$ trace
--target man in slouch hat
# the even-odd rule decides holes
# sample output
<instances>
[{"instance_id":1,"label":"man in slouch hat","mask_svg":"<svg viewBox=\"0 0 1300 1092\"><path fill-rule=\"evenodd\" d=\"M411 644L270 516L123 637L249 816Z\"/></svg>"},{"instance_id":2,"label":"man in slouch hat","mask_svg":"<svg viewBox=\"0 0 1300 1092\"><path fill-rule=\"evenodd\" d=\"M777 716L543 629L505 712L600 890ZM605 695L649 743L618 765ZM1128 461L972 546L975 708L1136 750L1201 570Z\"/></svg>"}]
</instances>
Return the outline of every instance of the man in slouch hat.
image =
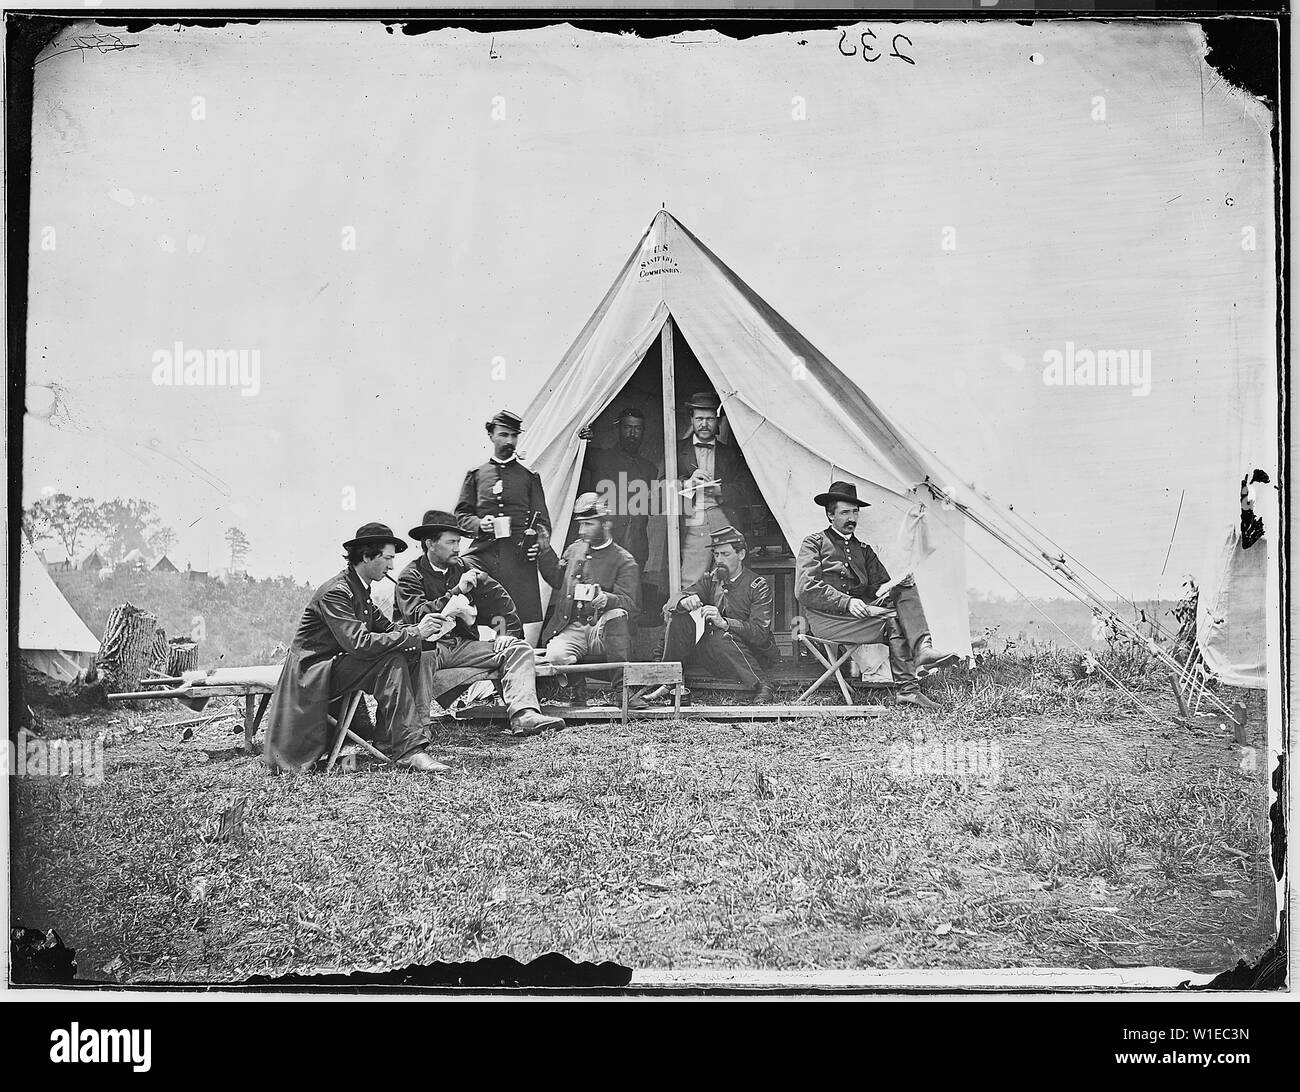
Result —
<instances>
[{"instance_id":1,"label":"man in slouch hat","mask_svg":"<svg viewBox=\"0 0 1300 1092\"><path fill-rule=\"evenodd\" d=\"M529 735L565 725L563 719L542 714L536 691L534 651L523 638L523 629L511 597L497 580L457 555L463 532L452 513L429 509L418 527L412 528L409 536L423 546L423 553L405 566L397 582L396 608L403 622L416 623L428 615L455 615L455 625L438 639L434 649L424 655L422 666L423 693L436 698L437 674L459 668L477 669L500 680L512 735ZM495 630L494 640L481 640L476 625L487 625Z\"/></svg>"},{"instance_id":2,"label":"man in slouch hat","mask_svg":"<svg viewBox=\"0 0 1300 1092\"><path fill-rule=\"evenodd\" d=\"M326 752L333 740L327 713L338 719L345 694L359 689L377 698L378 721L373 740L378 749L404 766L427 772L448 769L428 755L424 712L420 707L417 673L422 641L438 636L448 623L433 616L408 625L394 625L370 600L370 585L388 574L396 554L407 547L384 523L367 523L343 546L348 566L317 589L303 614L267 710L265 759L274 768L297 772L309 767ZM353 730L364 736L365 725L354 721Z\"/></svg>"},{"instance_id":3,"label":"man in slouch hat","mask_svg":"<svg viewBox=\"0 0 1300 1092\"><path fill-rule=\"evenodd\" d=\"M825 510L829 526L806 537L799 548L796 569L796 595L812 636L848 644L888 644L891 672L899 688L898 702L932 710L940 707L919 690L918 669L937 669L956 661L956 655L934 650L920 594L910 573L895 583L873 549L855 537L861 507L870 506L858 496L856 484L838 481L813 500Z\"/></svg>"}]
</instances>

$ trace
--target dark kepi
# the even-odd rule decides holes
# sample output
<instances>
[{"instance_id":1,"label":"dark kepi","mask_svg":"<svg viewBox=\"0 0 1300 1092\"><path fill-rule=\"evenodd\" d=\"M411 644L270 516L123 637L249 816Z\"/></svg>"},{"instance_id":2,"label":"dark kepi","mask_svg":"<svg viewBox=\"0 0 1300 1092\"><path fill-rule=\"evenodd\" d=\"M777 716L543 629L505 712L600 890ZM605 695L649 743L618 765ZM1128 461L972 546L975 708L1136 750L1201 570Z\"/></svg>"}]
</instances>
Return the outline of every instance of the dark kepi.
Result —
<instances>
[{"instance_id":1,"label":"dark kepi","mask_svg":"<svg viewBox=\"0 0 1300 1092\"><path fill-rule=\"evenodd\" d=\"M503 427L519 433L524 431L522 416L508 410L500 410L486 424L486 428L490 431L495 427Z\"/></svg>"}]
</instances>

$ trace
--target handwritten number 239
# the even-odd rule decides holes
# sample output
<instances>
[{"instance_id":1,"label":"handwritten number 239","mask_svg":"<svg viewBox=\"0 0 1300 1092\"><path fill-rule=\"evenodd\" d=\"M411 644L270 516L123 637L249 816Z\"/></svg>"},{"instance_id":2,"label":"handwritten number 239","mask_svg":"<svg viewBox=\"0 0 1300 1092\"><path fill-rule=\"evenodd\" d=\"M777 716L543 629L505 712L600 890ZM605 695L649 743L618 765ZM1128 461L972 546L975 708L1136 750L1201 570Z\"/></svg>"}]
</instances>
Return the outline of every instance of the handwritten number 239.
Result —
<instances>
[{"instance_id":1,"label":"handwritten number 239","mask_svg":"<svg viewBox=\"0 0 1300 1092\"><path fill-rule=\"evenodd\" d=\"M863 61L874 62L880 59L881 55L878 51L878 47L873 42L868 42L868 38L875 39L876 35L873 30L868 29L859 36L862 48ZM900 33L894 35L891 41L891 51L888 55L904 61L909 64L916 64L915 60L909 56L899 52L898 41L905 41L909 47L913 45L912 41L907 35ZM846 52L842 47L847 36L847 31L842 30L838 46L840 53L845 56L857 56L857 50L856 45Z\"/></svg>"}]
</instances>

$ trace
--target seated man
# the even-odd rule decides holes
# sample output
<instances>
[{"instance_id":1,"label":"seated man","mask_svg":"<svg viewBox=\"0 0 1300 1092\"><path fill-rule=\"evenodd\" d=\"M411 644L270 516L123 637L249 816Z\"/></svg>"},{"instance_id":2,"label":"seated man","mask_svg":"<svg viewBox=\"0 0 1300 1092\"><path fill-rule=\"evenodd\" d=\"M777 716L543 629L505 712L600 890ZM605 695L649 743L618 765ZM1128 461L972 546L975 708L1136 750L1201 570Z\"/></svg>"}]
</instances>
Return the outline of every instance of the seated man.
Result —
<instances>
[{"instance_id":1,"label":"seated man","mask_svg":"<svg viewBox=\"0 0 1300 1092\"><path fill-rule=\"evenodd\" d=\"M734 679L754 691L754 703L766 703L772 701L772 689L762 676L780 661L772 626L774 597L766 580L744 566L748 546L743 534L730 527L711 533L714 568L683 591L681 597L665 606L664 613L667 623L662 660L700 666L715 676ZM649 701L672 694L672 687L660 687L629 701L629 707L644 708ZM702 609L706 629L696 641L696 624L690 612Z\"/></svg>"},{"instance_id":2,"label":"seated man","mask_svg":"<svg viewBox=\"0 0 1300 1092\"><path fill-rule=\"evenodd\" d=\"M898 702L928 709L940 708L920 691L917 669L936 669L954 661L957 656L938 652L932 646L928 624L913 578L909 575L889 589L890 576L872 548L854 537L860 508L868 504L858 498L856 485L837 481L813 500L825 509L830 526L805 538L797 558L796 595L812 636L846 644L889 644L892 677L899 686Z\"/></svg>"},{"instance_id":3,"label":"seated man","mask_svg":"<svg viewBox=\"0 0 1300 1092\"><path fill-rule=\"evenodd\" d=\"M611 538L612 517L605 505L592 492L578 496L573 515L580 537L564 551L563 560L557 559L544 528L539 532L538 569L545 580L560 591L552 603L552 615L541 636L549 663L557 666L585 662L626 662L630 653L632 625L639 608L638 594L640 573L632 555ZM585 677L579 675L574 685L574 704L586 705ZM613 671L613 686L622 686L622 669Z\"/></svg>"},{"instance_id":4,"label":"seated man","mask_svg":"<svg viewBox=\"0 0 1300 1092\"><path fill-rule=\"evenodd\" d=\"M426 511L421 525L410 530L410 537L421 543L424 552L404 568L397 582L395 605L399 618L410 624L427 617L455 611L454 596L467 599L479 623L493 626L497 635L493 641L480 640L477 628L463 616L456 618L454 626L437 640L434 650L425 654L421 666L422 696L436 698L436 674L456 668L469 668L494 673L500 678L512 735L530 735L565 725L561 718L543 715L537 698L533 649L523 640L523 628L511 597L495 579L457 555L462 533L454 515L440 510Z\"/></svg>"},{"instance_id":5,"label":"seated man","mask_svg":"<svg viewBox=\"0 0 1300 1092\"><path fill-rule=\"evenodd\" d=\"M317 589L303 614L267 709L265 759L274 768L297 772L310 767L331 745L334 737L325 715L339 716L344 694L359 689L378 698L378 723L372 742L401 765L427 772L448 769L426 753L425 718L418 699L417 662L423 640L436 637L447 626L441 619L427 618L410 625L396 626L371 602L369 586L389 573L396 553L407 548L386 525L372 522L361 527L354 538L343 544L348 566ZM354 723L353 730L364 737L366 724Z\"/></svg>"}]
</instances>

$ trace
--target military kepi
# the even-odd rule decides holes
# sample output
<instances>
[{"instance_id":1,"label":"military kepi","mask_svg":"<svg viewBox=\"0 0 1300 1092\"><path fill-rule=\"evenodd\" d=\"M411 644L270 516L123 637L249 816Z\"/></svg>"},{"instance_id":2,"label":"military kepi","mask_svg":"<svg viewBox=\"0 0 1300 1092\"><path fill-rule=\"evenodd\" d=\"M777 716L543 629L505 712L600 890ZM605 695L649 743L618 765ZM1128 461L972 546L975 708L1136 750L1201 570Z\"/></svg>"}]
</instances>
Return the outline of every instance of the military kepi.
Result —
<instances>
[{"instance_id":1,"label":"military kepi","mask_svg":"<svg viewBox=\"0 0 1300 1092\"><path fill-rule=\"evenodd\" d=\"M420 525L411 529L408 536L419 543L427 538L435 538L443 532L450 531L460 534L464 533L452 513L438 510L427 510L424 514Z\"/></svg>"},{"instance_id":2,"label":"military kepi","mask_svg":"<svg viewBox=\"0 0 1300 1092\"><path fill-rule=\"evenodd\" d=\"M710 532L711 542L712 547L724 545L732 545L738 550L747 550L747 543L744 535L734 527L729 526L718 530Z\"/></svg>"},{"instance_id":3,"label":"military kepi","mask_svg":"<svg viewBox=\"0 0 1300 1092\"><path fill-rule=\"evenodd\" d=\"M870 506L870 502L865 501L858 496L856 485L845 481L837 481L831 483L827 491L812 498L816 504L823 507L834 502L841 501L863 507Z\"/></svg>"},{"instance_id":4,"label":"military kepi","mask_svg":"<svg viewBox=\"0 0 1300 1092\"><path fill-rule=\"evenodd\" d=\"M502 427L520 433L524 431L523 421L522 417L510 410L500 410L486 423L486 427L489 432L496 427Z\"/></svg>"},{"instance_id":5,"label":"military kepi","mask_svg":"<svg viewBox=\"0 0 1300 1092\"><path fill-rule=\"evenodd\" d=\"M588 519L605 518L611 515L607 507L597 494L593 492L580 495L575 502L572 519L576 521Z\"/></svg>"},{"instance_id":6,"label":"military kepi","mask_svg":"<svg viewBox=\"0 0 1300 1092\"><path fill-rule=\"evenodd\" d=\"M374 522L364 524L358 529L354 538L343 543L343 549L349 550L355 547L371 545L381 545L390 543L394 545L396 552L403 552L407 547L407 543L394 535L390 527L381 523Z\"/></svg>"}]
</instances>

